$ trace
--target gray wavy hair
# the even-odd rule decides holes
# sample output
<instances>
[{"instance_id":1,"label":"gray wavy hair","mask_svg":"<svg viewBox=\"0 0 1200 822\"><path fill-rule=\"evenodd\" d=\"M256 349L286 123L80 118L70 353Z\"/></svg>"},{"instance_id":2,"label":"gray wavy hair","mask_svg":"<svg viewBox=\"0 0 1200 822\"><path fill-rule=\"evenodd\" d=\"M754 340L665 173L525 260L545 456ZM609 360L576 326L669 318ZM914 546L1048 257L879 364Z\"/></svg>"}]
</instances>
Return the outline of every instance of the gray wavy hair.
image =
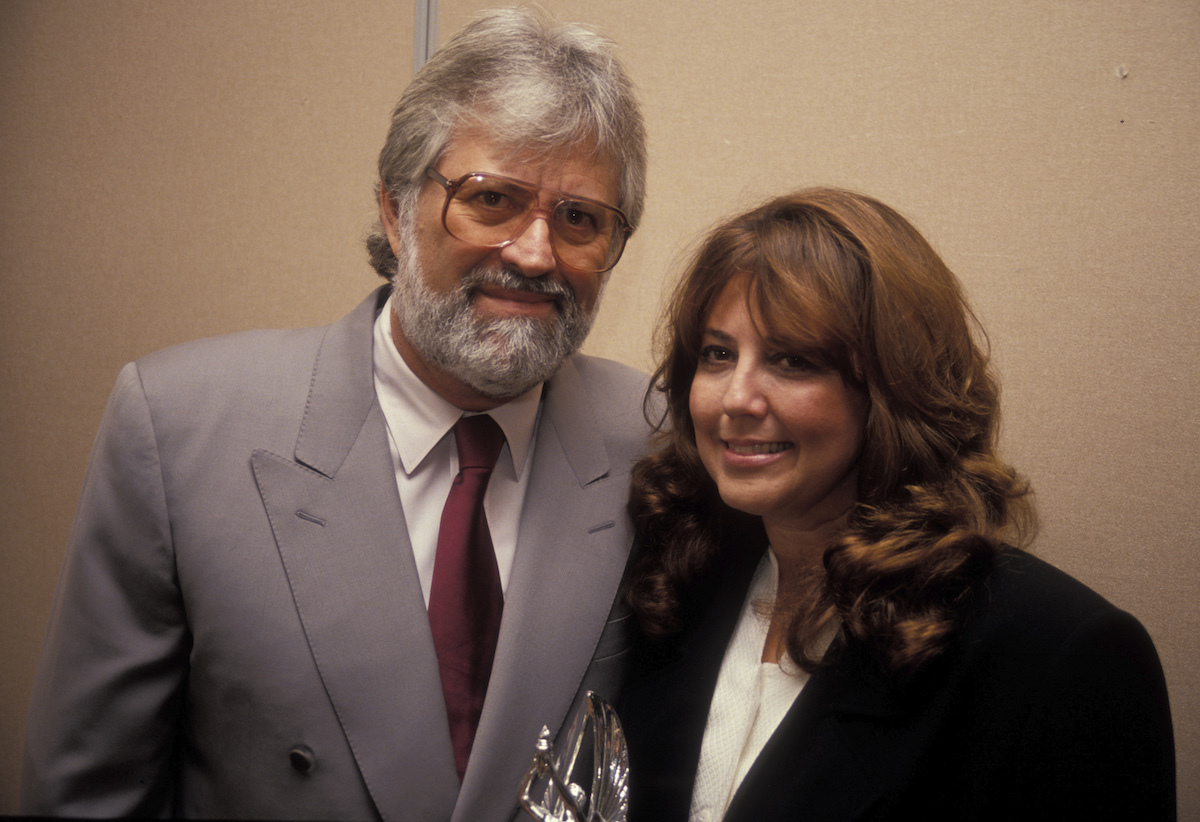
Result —
<instances>
[{"instance_id":1,"label":"gray wavy hair","mask_svg":"<svg viewBox=\"0 0 1200 822\"><path fill-rule=\"evenodd\" d=\"M449 148L455 135L477 129L499 148L516 156L556 156L589 144L596 159L612 163L618 171L618 205L635 229L640 220L644 203L646 166L645 128L632 84L614 55L612 41L578 24L560 24L536 6L488 11L458 32L415 76L393 111L389 132L378 162L381 183L398 202L401 218L412 214L426 172ZM379 222L366 241L371 264L388 281L395 276L397 261Z\"/></svg>"}]
</instances>

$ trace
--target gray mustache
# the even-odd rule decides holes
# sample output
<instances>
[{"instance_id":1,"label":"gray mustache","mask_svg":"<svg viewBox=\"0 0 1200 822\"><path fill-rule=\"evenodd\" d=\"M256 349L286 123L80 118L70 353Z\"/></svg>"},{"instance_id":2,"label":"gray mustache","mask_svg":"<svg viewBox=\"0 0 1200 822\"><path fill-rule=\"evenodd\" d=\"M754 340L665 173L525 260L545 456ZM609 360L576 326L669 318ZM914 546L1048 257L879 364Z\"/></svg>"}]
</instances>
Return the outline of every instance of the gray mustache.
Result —
<instances>
[{"instance_id":1,"label":"gray mustache","mask_svg":"<svg viewBox=\"0 0 1200 822\"><path fill-rule=\"evenodd\" d=\"M546 277L531 278L507 268L477 268L464 278L462 286L468 293L484 285L494 285L514 291L522 291L535 294L552 296L560 302L574 303L574 293L566 284L553 281Z\"/></svg>"}]
</instances>

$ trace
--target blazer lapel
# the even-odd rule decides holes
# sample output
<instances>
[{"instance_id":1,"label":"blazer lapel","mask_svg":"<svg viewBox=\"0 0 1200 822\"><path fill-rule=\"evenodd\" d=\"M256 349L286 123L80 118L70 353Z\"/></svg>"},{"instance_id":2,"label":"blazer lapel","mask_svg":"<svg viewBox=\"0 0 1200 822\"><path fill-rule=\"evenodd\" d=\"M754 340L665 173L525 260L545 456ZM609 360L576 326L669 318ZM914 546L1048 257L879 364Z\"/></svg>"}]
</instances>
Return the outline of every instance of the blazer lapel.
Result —
<instances>
[{"instance_id":1,"label":"blazer lapel","mask_svg":"<svg viewBox=\"0 0 1200 822\"><path fill-rule=\"evenodd\" d=\"M815 672L741 784L726 817L729 822L747 822L780 814L798 814L813 822L867 818L906 784L913 765L928 742L922 727L903 720L914 710L921 691L910 683L898 683L877 666L864 644L840 636L829 654L838 661Z\"/></svg>"},{"instance_id":2,"label":"blazer lapel","mask_svg":"<svg viewBox=\"0 0 1200 822\"><path fill-rule=\"evenodd\" d=\"M321 346L293 459L261 451L254 453L252 464L303 627L322 680L379 814L385 818L449 818L458 790L444 711L429 709L442 704L442 694L421 591L396 487L384 420L374 394L371 325L387 289L381 289L347 317L331 326Z\"/></svg>"},{"instance_id":3,"label":"blazer lapel","mask_svg":"<svg viewBox=\"0 0 1200 822\"><path fill-rule=\"evenodd\" d=\"M653 640L641 634L635 644L617 710L627 724L627 739L630 747L631 803L639 820L686 820L695 782L705 727L725 650L736 627L750 581L766 550L765 536L753 529L732 528L717 540L722 552L713 560L707 573L695 582L684 611L684 632L664 640Z\"/></svg>"},{"instance_id":4,"label":"blazer lapel","mask_svg":"<svg viewBox=\"0 0 1200 822\"><path fill-rule=\"evenodd\" d=\"M567 360L547 387L536 437L532 469L491 681L471 760L454 820L493 819L502 807L509 814L521 779L532 760L537 735L542 726L558 729L587 670L610 611L624 568L631 536L623 506L629 489L627 472L613 474L588 393L572 361Z\"/></svg>"}]
</instances>

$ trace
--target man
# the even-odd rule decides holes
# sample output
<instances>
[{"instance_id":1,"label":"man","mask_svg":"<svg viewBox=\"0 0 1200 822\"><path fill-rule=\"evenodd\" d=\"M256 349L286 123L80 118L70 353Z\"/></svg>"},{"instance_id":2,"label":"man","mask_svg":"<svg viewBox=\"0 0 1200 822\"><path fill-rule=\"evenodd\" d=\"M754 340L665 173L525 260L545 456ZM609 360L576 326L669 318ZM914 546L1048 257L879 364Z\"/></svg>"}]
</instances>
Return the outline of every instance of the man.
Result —
<instances>
[{"instance_id":1,"label":"man","mask_svg":"<svg viewBox=\"0 0 1200 822\"><path fill-rule=\"evenodd\" d=\"M542 725L559 729L589 688L610 696L624 648L622 611L614 604L632 533L624 511L629 467L646 434L640 406L645 378L623 366L574 354L592 323L604 281L641 214L645 169L644 128L628 81L602 39L575 26L554 26L536 11L491 12L462 31L421 70L397 106L380 162L381 228L368 242L374 266L391 281L341 321L323 329L242 334L178 346L125 367L109 402L93 454L31 706L22 802L26 812L92 816L168 814L205 817L508 820L517 813L516 791ZM480 573L461 579L441 541L476 515L451 514L448 500L481 471L489 548L480 556L478 528L453 555ZM491 475L458 443L464 412L486 412L504 433ZM465 632L468 653L459 671L444 638ZM479 609L482 621L465 629L455 621Z\"/></svg>"}]
</instances>

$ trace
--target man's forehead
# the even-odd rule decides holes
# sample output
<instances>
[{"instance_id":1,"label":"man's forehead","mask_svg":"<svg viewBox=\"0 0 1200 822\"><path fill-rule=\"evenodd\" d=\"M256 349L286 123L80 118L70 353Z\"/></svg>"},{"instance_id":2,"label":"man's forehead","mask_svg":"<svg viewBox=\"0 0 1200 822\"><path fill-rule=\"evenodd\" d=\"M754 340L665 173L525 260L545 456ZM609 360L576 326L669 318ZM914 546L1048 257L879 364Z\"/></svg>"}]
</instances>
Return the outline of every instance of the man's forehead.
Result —
<instances>
[{"instance_id":1,"label":"man's forehead","mask_svg":"<svg viewBox=\"0 0 1200 822\"><path fill-rule=\"evenodd\" d=\"M507 145L475 129L453 133L439 158L479 163L483 162L491 166L442 170L454 174L474 171L509 172L509 176L521 177L519 170L537 170L538 176L547 180L564 176L580 175L592 178L611 188L615 196L619 179L619 171L615 162L608 156L596 149L594 140L584 139L553 146L531 146L527 140Z\"/></svg>"}]
</instances>

